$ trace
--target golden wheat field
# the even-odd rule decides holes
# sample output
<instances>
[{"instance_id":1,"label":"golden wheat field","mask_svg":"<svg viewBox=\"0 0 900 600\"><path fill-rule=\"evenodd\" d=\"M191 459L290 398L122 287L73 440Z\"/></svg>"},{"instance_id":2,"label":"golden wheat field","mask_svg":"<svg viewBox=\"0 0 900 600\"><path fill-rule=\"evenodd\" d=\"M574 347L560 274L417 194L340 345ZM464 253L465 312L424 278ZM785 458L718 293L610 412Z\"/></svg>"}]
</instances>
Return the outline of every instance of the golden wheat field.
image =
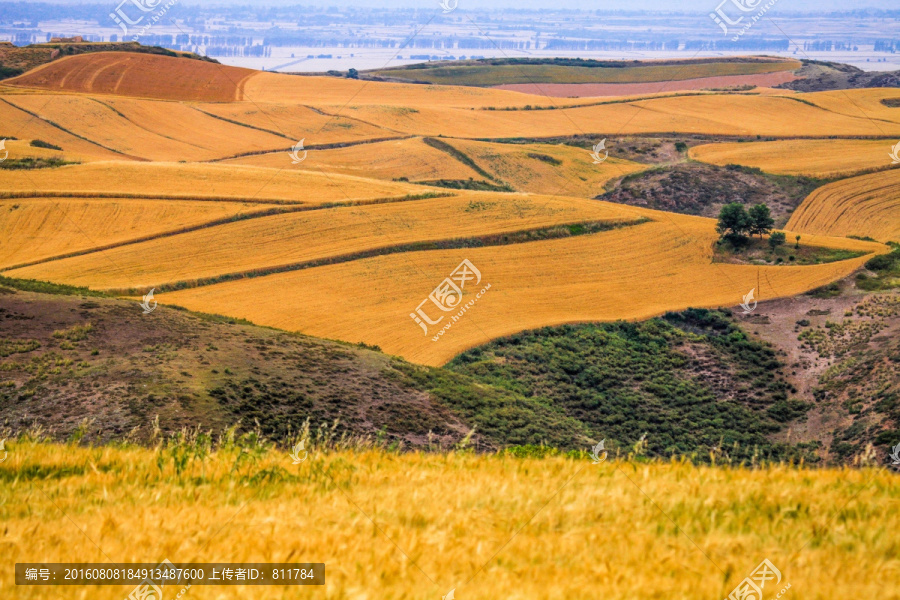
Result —
<instances>
[{"instance_id":1,"label":"golden wheat field","mask_svg":"<svg viewBox=\"0 0 900 600\"><path fill-rule=\"evenodd\" d=\"M297 104L283 103L234 102L232 103L199 103L191 106L195 109L228 121L279 135L290 139L292 145L302 138L309 146L338 143L344 143L391 138L403 136L397 132L342 115L335 109L329 111Z\"/></svg>"},{"instance_id":2,"label":"golden wheat field","mask_svg":"<svg viewBox=\"0 0 900 600\"><path fill-rule=\"evenodd\" d=\"M721 166L736 164L757 168L770 173L786 175L802 175L823 178L851 175L856 172L886 167L891 164L890 151L895 142L883 140L837 139L817 139L805 140L795 139L766 142L728 143L705 144L691 148L689 154L692 159Z\"/></svg>"},{"instance_id":3,"label":"golden wheat field","mask_svg":"<svg viewBox=\"0 0 900 600\"><path fill-rule=\"evenodd\" d=\"M272 169L247 166L200 163L193 164L120 162L115 161L66 166L37 173L25 170L0 170L0 193L7 196L42 195L68 196L121 195L148 198L165 198L223 200L264 203L269 202L317 205L338 202L349 202L401 197L441 191L400 182L386 182L318 171L301 170L292 165L290 155L285 151L281 155L285 168Z\"/></svg>"},{"instance_id":4,"label":"golden wheat field","mask_svg":"<svg viewBox=\"0 0 900 600\"><path fill-rule=\"evenodd\" d=\"M159 302L251 320L256 323L323 337L372 344L417 363L441 365L466 349L518 331L562 323L647 318L669 311L695 306L706 307L737 305L747 290L757 288L761 300L792 296L848 275L868 259L864 257L816 266L757 266L711 263L712 246L716 236L713 220L634 209L655 221L591 235L503 246L404 253L160 294ZM466 288L461 307L490 283L490 288L443 336L433 340L439 329L451 323L450 315L424 333L410 316L463 260L469 260L482 274L481 282ZM807 236L804 243L872 252L886 252L885 246L852 240ZM431 306L430 319L437 320L441 312Z\"/></svg>"},{"instance_id":5,"label":"golden wheat field","mask_svg":"<svg viewBox=\"0 0 900 600\"><path fill-rule=\"evenodd\" d=\"M362 206L330 208L244 220L99 252L8 271L11 277L55 281L101 289L145 288L248 271L266 271L290 265L417 243L513 233L517 231L588 222L621 223L640 219L640 213L627 207L576 199L490 193L467 192L455 197Z\"/></svg>"},{"instance_id":6,"label":"golden wheat field","mask_svg":"<svg viewBox=\"0 0 900 600\"><path fill-rule=\"evenodd\" d=\"M822 235L869 237L883 242L900 240L900 170L894 169L886 172L860 176L835 182L813 192L796 210L787 225L788 229Z\"/></svg>"},{"instance_id":7,"label":"golden wheat field","mask_svg":"<svg viewBox=\"0 0 900 600\"><path fill-rule=\"evenodd\" d=\"M611 180L644 170L647 166L631 161L612 157L598 165L591 157L590 151L561 144L502 144L464 140L453 140L448 143L470 157L480 166L499 180L508 183L518 190L544 194L555 194L580 197L594 197L603 193L605 184Z\"/></svg>"},{"instance_id":8,"label":"golden wheat field","mask_svg":"<svg viewBox=\"0 0 900 600\"><path fill-rule=\"evenodd\" d=\"M789 597L797 599L899 598L900 561L894 532L900 524L898 489L890 472L877 469L819 469L773 466L756 469L611 459L595 465L588 459L528 459L461 453L400 455L374 450L314 451L298 466L283 452L227 443L211 454L201 453L177 473L172 458L178 448L83 448L22 440L9 445L9 459L0 465L1 558L7 563L35 561L132 562L280 562L325 562L327 586L306 588L193 586L186 595L199 599L250 597L262 600L304 597L345 599L440 598L453 589L457 598L490 599L656 598L678 600L724 598L766 558L782 573L769 595L789 586ZM73 589L72 598L118 600L132 592L124 586L16 587L11 567L0 572L0 594L27 600L54 600Z\"/></svg>"},{"instance_id":9,"label":"golden wheat field","mask_svg":"<svg viewBox=\"0 0 900 600\"><path fill-rule=\"evenodd\" d=\"M30 198L0 201L0 266L8 268L14 265L43 260L55 256L107 246L227 219L239 214L274 208L270 205L255 203L180 201L155 201L139 199L121 199Z\"/></svg>"},{"instance_id":10,"label":"golden wheat field","mask_svg":"<svg viewBox=\"0 0 900 600\"><path fill-rule=\"evenodd\" d=\"M590 133L701 133L707 135L900 135L900 124L852 113L856 102L875 108L881 97L861 89L839 94L807 94L807 103L785 95L690 93L599 102L593 99L560 100L492 89L402 84L258 73L234 83L234 101L212 101L187 89L172 89L179 102L156 99L158 81L139 83L155 58L144 66L85 56L62 61L2 89L0 103L18 140L39 139L61 145L63 158L86 154L93 162L50 169L0 171L5 205L24 207L3 216L11 238L3 248L6 266L30 264L7 274L123 291L180 283L202 286L159 295L160 301L321 336L378 345L389 352L429 364L441 364L468 347L523 329L584 320L639 319L690 306L735 305L751 287L764 299L797 294L852 273L866 257L809 267L712 264L715 221L576 199L597 196L613 180L651 166L612 157L598 166L584 148L546 143L498 143L477 138L541 138ZM433 341L435 325L426 334L409 316L462 259L471 259L491 287L466 318ZM568 238L526 242L519 232L545 227L595 222L633 221L628 227ZM873 253L886 251L882 245L809 235L847 235L841 230L797 226L806 243ZM457 191L408 183L412 181L483 180L537 195ZM215 94L228 87L208 63L196 61L189 69L201 70ZM414 244L454 240L469 237L468 248L420 250ZM124 69L119 88L104 84L106 69ZM275 274L305 262L342 262ZM404 253L371 257L371 253L400 246ZM289 155L295 139L304 141L308 150ZM482 237L515 234L511 243ZM208 285L241 274L254 278ZM284 214L259 215L279 204ZM728 152L727 144L716 144L709 152ZM101 92L89 86L95 73ZM27 150L16 141L16 157Z\"/></svg>"},{"instance_id":11,"label":"golden wheat field","mask_svg":"<svg viewBox=\"0 0 900 600\"><path fill-rule=\"evenodd\" d=\"M340 148L312 149L308 159L297 165L298 170L323 171L386 180L395 180L404 177L412 181L423 181L443 179L483 179L483 176L469 166L455 159L446 153L427 144L421 138L414 137L364 144L357 144ZM284 153L269 153L226 160L223 164L239 164L275 168L283 167Z\"/></svg>"}]
</instances>

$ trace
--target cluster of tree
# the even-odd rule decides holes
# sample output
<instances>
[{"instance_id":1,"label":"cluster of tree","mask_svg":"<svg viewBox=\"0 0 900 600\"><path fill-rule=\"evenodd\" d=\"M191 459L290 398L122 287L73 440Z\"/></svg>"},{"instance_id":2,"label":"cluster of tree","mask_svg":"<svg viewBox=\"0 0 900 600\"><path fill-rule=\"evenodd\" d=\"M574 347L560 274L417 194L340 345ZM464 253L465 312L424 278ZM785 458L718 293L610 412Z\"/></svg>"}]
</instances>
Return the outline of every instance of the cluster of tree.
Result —
<instances>
[{"instance_id":1,"label":"cluster of tree","mask_svg":"<svg viewBox=\"0 0 900 600\"><path fill-rule=\"evenodd\" d=\"M734 245L740 245L746 242L750 236L758 235L760 237L770 233L774 227L774 221L769 208L766 204L759 204L752 206L748 211L741 203L731 203L726 205L721 209L718 220L717 230L723 240L727 240ZM785 235L781 232L774 232L769 239L770 245L774 248L785 243Z\"/></svg>"}]
</instances>

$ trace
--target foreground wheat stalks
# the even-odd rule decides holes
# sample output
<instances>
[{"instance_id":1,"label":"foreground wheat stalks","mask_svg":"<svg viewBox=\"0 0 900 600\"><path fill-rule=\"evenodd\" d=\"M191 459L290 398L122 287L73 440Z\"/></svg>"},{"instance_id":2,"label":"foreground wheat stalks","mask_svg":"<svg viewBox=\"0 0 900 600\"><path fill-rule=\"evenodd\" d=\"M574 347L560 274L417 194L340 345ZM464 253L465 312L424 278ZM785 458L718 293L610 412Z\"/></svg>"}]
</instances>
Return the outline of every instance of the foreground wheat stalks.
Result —
<instances>
[{"instance_id":1,"label":"foreground wheat stalks","mask_svg":"<svg viewBox=\"0 0 900 600\"><path fill-rule=\"evenodd\" d=\"M179 462L197 449L86 448L19 442L7 445L8 459L0 464L0 521L0 598L121 600L132 590L121 587L15 587L12 563L29 561L86 562L318 561L328 564L325 588L243 587L192 587L189 598L409 598L438 600L452 588L459 599L690 598L722 599L766 557L782 571L782 584L765 588L766 599L790 583L785 599L900 598L900 548L895 533L900 522L896 473L875 469L806 469L781 465L757 469L609 460L600 464L567 458L525 459L465 454L397 454L375 451L311 452L298 466L284 453L233 446Z\"/></svg>"}]
</instances>

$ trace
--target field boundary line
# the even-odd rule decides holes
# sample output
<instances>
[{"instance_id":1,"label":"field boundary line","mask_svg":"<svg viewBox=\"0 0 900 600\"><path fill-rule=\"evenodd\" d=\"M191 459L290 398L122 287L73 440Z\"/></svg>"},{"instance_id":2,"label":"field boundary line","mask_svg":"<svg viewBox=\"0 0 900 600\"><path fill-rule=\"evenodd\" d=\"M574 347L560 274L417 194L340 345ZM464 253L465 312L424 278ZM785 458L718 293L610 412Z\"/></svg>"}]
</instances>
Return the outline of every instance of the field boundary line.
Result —
<instances>
[{"instance_id":1,"label":"field boundary line","mask_svg":"<svg viewBox=\"0 0 900 600\"><path fill-rule=\"evenodd\" d=\"M365 140L358 140L343 142L336 142L324 144L303 145L305 150L330 150L369 144L410 139L421 137L416 135L405 135L393 137L376 138ZM252 156L259 156L271 154L276 154L284 152L289 152L294 148L292 147L269 150L264 150L247 152L225 157L206 160L201 163L216 163L228 160ZM289 140L286 136L281 136Z\"/></svg>"},{"instance_id":2,"label":"field boundary line","mask_svg":"<svg viewBox=\"0 0 900 600\"><path fill-rule=\"evenodd\" d=\"M648 217L629 221L613 221L603 220L574 222L529 229L475 236L420 241L382 246L349 253L327 256L294 263L262 267L190 280L184 280L133 288L103 288L105 292L115 295L129 296L145 294L152 288L161 293L209 286L239 280L256 278L377 257L414 252L434 251L514 245L597 234L652 222ZM540 236L536 239L527 239L529 235ZM584 228L576 233L572 228Z\"/></svg>"},{"instance_id":3,"label":"field boundary line","mask_svg":"<svg viewBox=\"0 0 900 600\"><path fill-rule=\"evenodd\" d=\"M0 97L0 101L35 118L72 136L107 150L136 161L145 162L151 162L150 159L134 156L110 147L105 146L69 130L58 124L50 120L43 117L36 113L22 107L16 105L10 102L3 97Z\"/></svg>"},{"instance_id":4,"label":"field boundary line","mask_svg":"<svg viewBox=\"0 0 900 600\"><path fill-rule=\"evenodd\" d=\"M244 212L239 212L234 215L195 225L141 237L129 239L124 241L53 256L31 262L0 268L0 272L8 271L95 253L117 248L175 236L199 230L216 227L242 221L281 215L337 208L353 207L370 205L389 204L396 202L409 202L448 197L457 197L457 194L424 194L399 198L384 198L351 202L332 203L325 205L302 204L298 205L284 205L286 208L271 208L248 213ZM96 198L97 194L87 194L87 198ZM153 200L158 198L141 198L134 199ZM212 200L223 202L233 202L228 200Z\"/></svg>"}]
</instances>

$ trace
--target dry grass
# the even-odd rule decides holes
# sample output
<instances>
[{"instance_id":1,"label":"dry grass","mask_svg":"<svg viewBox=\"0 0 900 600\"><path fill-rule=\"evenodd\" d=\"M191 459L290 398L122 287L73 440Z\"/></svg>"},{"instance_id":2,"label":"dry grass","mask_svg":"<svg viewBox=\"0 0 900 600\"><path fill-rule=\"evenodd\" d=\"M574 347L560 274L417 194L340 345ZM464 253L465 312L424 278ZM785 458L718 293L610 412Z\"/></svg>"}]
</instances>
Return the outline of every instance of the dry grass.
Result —
<instances>
[{"instance_id":1,"label":"dry grass","mask_svg":"<svg viewBox=\"0 0 900 600\"><path fill-rule=\"evenodd\" d=\"M248 319L258 324L299 331L316 336L378 345L385 351L423 364L440 365L467 348L516 331L569 322L646 318L668 311L691 307L735 306L754 287L760 300L795 295L850 274L865 261L866 257L822 265L797 267L712 264L711 257L715 220L634 209L636 213L651 216L656 222L580 237L495 247L409 253L375 258L158 295L159 302ZM432 341L436 326L426 336L409 316L438 284L466 257L484 274L481 284L468 290L463 302L469 302L481 286L491 284L491 289L439 341ZM884 253L885 246L851 240L804 236L804 243Z\"/></svg>"},{"instance_id":2,"label":"dry grass","mask_svg":"<svg viewBox=\"0 0 900 600\"><path fill-rule=\"evenodd\" d=\"M737 164L757 168L770 173L789 175L802 175L824 178L829 178L887 166L892 162L888 155L893 144L884 140L823 139L819 140L783 140L767 142L737 143L720 143L697 146L690 149L690 157L696 160L717 165Z\"/></svg>"},{"instance_id":3,"label":"dry grass","mask_svg":"<svg viewBox=\"0 0 900 600\"><path fill-rule=\"evenodd\" d=\"M782 572L782 584L764 589L768 598L790 583L786 598L828 600L851 597L897 600L900 569L894 532L900 524L896 475L879 469L810 470L785 466L752 469L613 461L592 465L588 459L521 459L460 453L395 455L378 451L313 452L296 467L287 454L250 447L239 462L240 443L191 462L181 474L175 472L170 450L84 448L20 442L9 444L9 459L0 465L0 515L4 527L0 550L5 563L41 561L127 562L314 561L326 563L326 586L303 588L194 586L185 596L199 600L242 598L269 600L303 597L329 599L437 599L454 589L456 597L474 600L497 598L563 600L581 598L689 600L724 597L766 557ZM25 600L55 600L61 597L121 600L134 586L58 587L16 587L11 567L0 572L0 593Z\"/></svg>"},{"instance_id":4,"label":"dry grass","mask_svg":"<svg viewBox=\"0 0 900 600\"><path fill-rule=\"evenodd\" d=\"M512 232L520 230L591 221L623 222L639 218L636 212L626 207L582 200L485 193L465 193L455 197L367 206L337 208L266 217L223 225L106 251L37 265L9 272L12 277L46 280L105 289L141 288L253 270L261 270L415 242L443 240Z\"/></svg>"},{"instance_id":5,"label":"dry grass","mask_svg":"<svg viewBox=\"0 0 900 600\"><path fill-rule=\"evenodd\" d=\"M241 99L240 87L244 79L255 74L253 70L182 58L124 52L104 52L65 57L37 68L19 77L3 82L7 85L70 92L118 95L171 100L232 101Z\"/></svg>"},{"instance_id":6,"label":"dry grass","mask_svg":"<svg viewBox=\"0 0 900 600\"><path fill-rule=\"evenodd\" d=\"M443 152L424 143L421 138L409 138L333 149L311 150L310 159L298 165L300 169L331 172L377 179L392 180L405 177L412 181L447 179L484 179L480 174ZM284 165L284 153L276 153L245 157L223 161L226 165L230 163L277 168Z\"/></svg>"},{"instance_id":7,"label":"dry grass","mask_svg":"<svg viewBox=\"0 0 900 600\"><path fill-rule=\"evenodd\" d=\"M95 200L87 199L39 199L0 200L0 267L7 267L69 253L82 251L222 219L239 213L265 209L266 205L225 202L205 202L122 199Z\"/></svg>"},{"instance_id":8,"label":"dry grass","mask_svg":"<svg viewBox=\"0 0 900 600\"><path fill-rule=\"evenodd\" d=\"M817 189L800 205L791 218L787 227L797 231L824 235L869 237L882 241L900 241L900 168L885 172L872 174L839 181Z\"/></svg>"},{"instance_id":9,"label":"dry grass","mask_svg":"<svg viewBox=\"0 0 900 600\"><path fill-rule=\"evenodd\" d=\"M0 171L0 191L15 194L32 193L39 195L51 192L62 195L83 194L120 194L144 197L162 197L177 196L185 199L238 200L253 202L277 201L300 204L318 204L421 194L432 190L417 185L377 181L342 175L298 170L289 156L287 152L280 155L284 164L283 170L235 165L114 162L100 162L40 171L39 176L23 171Z\"/></svg>"}]
</instances>

